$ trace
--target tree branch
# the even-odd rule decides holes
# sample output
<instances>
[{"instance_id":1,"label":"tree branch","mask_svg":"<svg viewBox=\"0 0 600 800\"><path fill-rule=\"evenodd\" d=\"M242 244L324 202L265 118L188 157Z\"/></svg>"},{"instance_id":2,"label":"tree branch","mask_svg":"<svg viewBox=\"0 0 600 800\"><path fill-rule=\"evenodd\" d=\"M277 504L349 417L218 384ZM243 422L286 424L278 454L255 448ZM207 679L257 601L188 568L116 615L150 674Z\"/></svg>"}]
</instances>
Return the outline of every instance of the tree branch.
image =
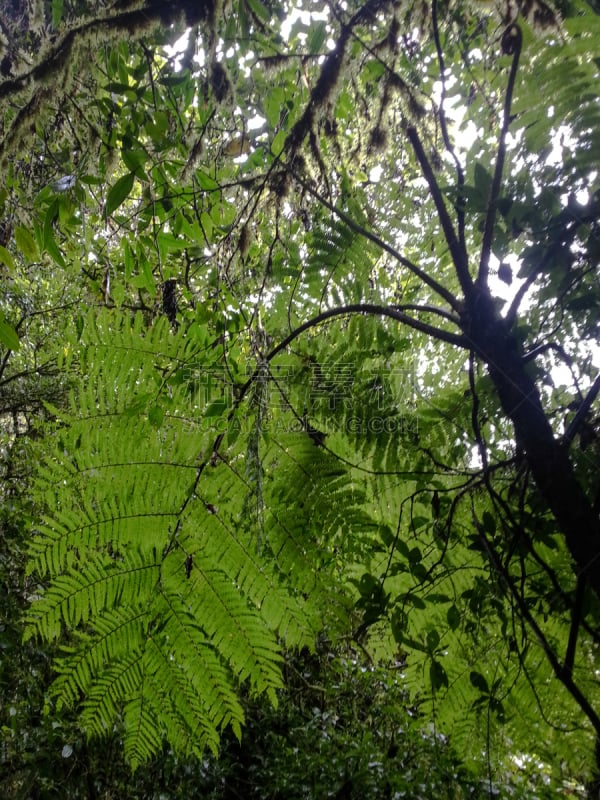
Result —
<instances>
[{"instance_id":1,"label":"tree branch","mask_svg":"<svg viewBox=\"0 0 600 800\"><path fill-rule=\"evenodd\" d=\"M563 669L570 678L573 671L578 634L582 616L583 603L585 595L585 589L588 582L584 576L579 575L577 579L575 599L572 609L571 624Z\"/></svg>"},{"instance_id":2,"label":"tree branch","mask_svg":"<svg viewBox=\"0 0 600 800\"><path fill-rule=\"evenodd\" d=\"M390 307L368 304L353 304L328 310L307 321L294 330L264 357L264 362L270 362L304 332L329 319L354 313L368 314L386 316L461 348L467 348L468 344L462 337L451 333L414 319L403 313L400 307ZM219 451L226 435L226 430L216 435L211 454L202 460L196 468L196 475L191 488L178 512L181 516L195 494L204 471L209 464L215 464L219 456ZM239 390L234 404L227 417L227 423L232 420L237 410L255 381L258 373L258 368ZM411 309L415 308L411 303Z\"/></svg>"},{"instance_id":3,"label":"tree branch","mask_svg":"<svg viewBox=\"0 0 600 800\"><path fill-rule=\"evenodd\" d=\"M579 407L564 436L564 441L570 445L590 409L600 390L600 371L587 395Z\"/></svg>"},{"instance_id":4,"label":"tree branch","mask_svg":"<svg viewBox=\"0 0 600 800\"><path fill-rule=\"evenodd\" d=\"M466 253L466 246L464 232L464 199L461 191L464 184L464 173L449 136L444 104L446 95L446 74L445 61L441 44L438 23L438 0L433 0L432 7L432 24L439 68L441 87L441 93L438 111L443 141L446 149L454 161L459 191L458 196L458 201L455 206L458 228L458 237L462 248Z\"/></svg>"},{"instance_id":5,"label":"tree branch","mask_svg":"<svg viewBox=\"0 0 600 800\"><path fill-rule=\"evenodd\" d=\"M495 168L491 186L485 222L477 283L482 287L487 285L489 270L489 263L493 239L504 164L506 155L506 139L511 120L511 107L513 94L522 46L522 34L519 26L513 23L504 32L502 39L502 46L503 52L513 56L504 102L503 121L500 133L498 150Z\"/></svg>"},{"instance_id":6,"label":"tree branch","mask_svg":"<svg viewBox=\"0 0 600 800\"><path fill-rule=\"evenodd\" d=\"M557 656L537 622L533 616L527 602L516 589L508 571L502 564L493 546L486 535L477 517L473 514L473 521L483 545L493 567L503 581L518 607L520 615L530 628L537 639L555 675L579 706L592 725L596 733L600 738L600 718L583 692L560 662Z\"/></svg>"},{"instance_id":7,"label":"tree branch","mask_svg":"<svg viewBox=\"0 0 600 800\"><path fill-rule=\"evenodd\" d=\"M0 100L13 96L34 87L32 97L17 116L0 143L0 156L4 153L8 144L12 143L29 118L39 112L40 102L53 92L53 88L62 85L58 76L63 74L68 67L78 43L86 38L93 39L97 49L97 42L123 35L129 40L137 30L141 33L156 25L170 26L184 15L187 26L203 21L211 21L214 11L214 0L200 0L196 3L176 0L166 3L161 0L149 0L141 8L94 18L68 30L48 50L38 63L29 70L13 78L8 78L0 83Z\"/></svg>"},{"instance_id":8,"label":"tree branch","mask_svg":"<svg viewBox=\"0 0 600 800\"><path fill-rule=\"evenodd\" d=\"M97 17L71 29L64 33L41 60L28 71L13 78L9 78L0 83L0 99L20 92L43 78L45 83L49 76L64 68L77 40L87 34L97 34L103 31L117 35L120 31L129 32L144 28L156 23L171 24L185 12L187 21L191 15L199 21L210 16L207 12L212 5L211 1L198 2L194 13L191 12L190 3L183 0L173 0L169 3L165 3L160 0L151 0L139 9L125 11L121 13Z\"/></svg>"},{"instance_id":9,"label":"tree branch","mask_svg":"<svg viewBox=\"0 0 600 800\"><path fill-rule=\"evenodd\" d=\"M334 48L324 59L319 76L311 92L311 96L301 116L292 128L285 142L285 149L292 161L308 134L313 130L317 110L324 105L331 96L338 82L347 46L353 31L358 25L366 23L387 6L393 5L392 0L367 0L350 19L346 24L342 24L339 37Z\"/></svg>"},{"instance_id":10,"label":"tree branch","mask_svg":"<svg viewBox=\"0 0 600 800\"><path fill-rule=\"evenodd\" d=\"M310 319L292 331L272 350L265 357L266 361L270 361L303 333L327 320L340 316L352 314L364 314L382 316L386 316L440 340L465 349L469 347L468 342L461 336L452 333L415 319L405 314L397 307L358 303L339 307L327 310ZM253 375L242 391L246 389L247 385L254 379Z\"/></svg>"},{"instance_id":11,"label":"tree branch","mask_svg":"<svg viewBox=\"0 0 600 800\"><path fill-rule=\"evenodd\" d=\"M570 368L572 368L572 361L562 346L554 342L548 342L535 346L523 355L523 362L526 363L536 358L543 353L547 352L549 350L555 351L567 365Z\"/></svg>"},{"instance_id":12,"label":"tree branch","mask_svg":"<svg viewBox=\"0 0 600 800\"><path fill-rule=\"evenodd\" d=\"M294 178L302 187L325 207L342 220L354 231L371 241L391 256L421 280L449 304L452 309L458 313L462 310L462 306L458 299L451 292L411 261L400 253L391 245L386 242L376 234L363 227L343 211L324 198L302 178L292 171Z\"/></svg>"},{"instance_id":13,"label":"tree branch","mask_svg":"<svg viewBox=\"0 0 600 800\"><path fill-rule=\"evenodd\" d=\"M434 314L439 316L457 325L460 325L460 319L456 316L442 308L428 304L403 304L401 305L394 305L393 308L404 311L413 311Z\"/></svg>"},{"instance_id":14,"label":"tree branch","mask_svg":"<svg viewBox=\"0 0 600 800\"><path fill-rule=\"evenodd\" d=\"M506 321L511 327L514 323L519 306L528 290L539 275L547 271L549 265L556 256L557 249L571 245L580 226L597 222L600 217L600 196L594 194L587 204L580 204L574 195L569 196L566 207L562 209L560 213L553 218L548 226L548 230L556 230L557 234L549 239L544 253L538 262L536 267L527 276L517 291L505 316Z\"/></svg>"},{"instance_id":15,"label":"tree branch","mask_svg":"<svg viewBox=\"0 0 600 800\"><path fill-rule=\"evenodd\" d=\"M468 259L465 247L458 239L431 164L426 154L421 140L415 127L410 125L405 130L414 150L422 172L429 187L446 241L449 247L459 283L466 298L470 295L473 283L468 270Z\"/></svg>"}]
</instances>

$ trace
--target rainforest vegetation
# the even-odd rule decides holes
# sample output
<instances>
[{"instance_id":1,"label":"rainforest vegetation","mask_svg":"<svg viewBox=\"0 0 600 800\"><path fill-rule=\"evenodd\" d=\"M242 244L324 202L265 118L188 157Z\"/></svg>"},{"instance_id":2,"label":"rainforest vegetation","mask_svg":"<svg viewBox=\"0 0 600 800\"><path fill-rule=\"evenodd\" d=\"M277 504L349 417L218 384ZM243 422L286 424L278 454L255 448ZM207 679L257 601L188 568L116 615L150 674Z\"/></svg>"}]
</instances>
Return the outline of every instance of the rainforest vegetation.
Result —
<instances>
[{"instance_id":1,"label":"rainforest vegetation","mask_svg":"<svg viewBox=\"0 0 600 800\"><path fill-rule=\"evenodd\" d=\"M1 0L0 5L0 788L6 798L454 798L598 796L600 777L600 9L592 0L282 0Z\"/></svg>"}]
</instances>

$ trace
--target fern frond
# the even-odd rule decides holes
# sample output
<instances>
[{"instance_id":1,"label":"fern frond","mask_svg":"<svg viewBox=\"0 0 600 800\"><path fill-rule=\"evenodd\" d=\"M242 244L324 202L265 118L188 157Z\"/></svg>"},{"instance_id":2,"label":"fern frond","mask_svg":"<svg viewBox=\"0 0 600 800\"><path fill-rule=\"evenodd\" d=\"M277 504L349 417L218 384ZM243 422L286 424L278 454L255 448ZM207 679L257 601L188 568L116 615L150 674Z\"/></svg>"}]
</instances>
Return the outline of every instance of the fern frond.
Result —
<instances>
[{"instance_id":1,"label":"fern frond","mask_svg":"<svg viewBox=\"0 0 600 800\"><path fill-rule=\"evenodd\" d=\"M364 301L364 287L368 285L368 279L380 254L377 247L341 218L332 216L325 216L315 223L307 244L309 256L305 268L304 277L306 289L309 295L322 301L328 299L329 290L335 292L335 303ZM369 224L357 198L347 197L343 206L343 211L356 221L357 225L369 229Z\"/></svg>"},{"instance_id":2,"label":"fern frond","mask_svg":"<svg viewBox=\"0 0 600 800\"><path fill-rule=\"evenodd\" d=\"M215 412L214 398L197 391L197 380L221 367L207 336L174 332L161 321L148 330L140 316L106 313L88 319L72 363L78 383L52 437L43 442L36 487L48 513L32 541L29 569L43 575L48 587L30 609L28 633L64 641L54 689L59 702L82 703L82 723L93 735L108 731L121 713L125 721L127 754L134 765L150 756L165 736L178 751L199 752L204 747L216 749L221 730L228 725L240 736L243 715L238 693L241 687L267 694L274 703L281 684L281 645L311 645L325 615L331 615L330 594L321 574L332 540L348 535L363 496L357 486L347 487L340 465L327 458L316 471L310 464L315 445L303 432L263 440L261 425L249 426L216 463L212 451L232 412L226 399ZM250 446L268 478L261 488L264 519L248 517L248 497L256 488L244 463ZM221 368L218 390L235 395L227 372ZM338 601L338 617L345 605Z\"/></svg>"},{"instance_id":3,"label":"fern frond","mask_svg":"<svg viewBox=\"0 0 600 800\"><path fill-rule=\"evenodd\" d=\"M559 130L569 136L569 146L565 149L564 168L573 169L584 177L596 169L600 153L596 133L600 119L597 88L600 71L593 50L593 43L600 32L600 22L597 14L588 9L579 16L573 16L565 21L564 26L569 35L566 41L552 42L545 40L528 44L531 50L530 69L524 74L515 111L521 125L525 130L526 140L531 153L542 153L549 146L551 137L557 138ZM547 108L548 98L552 99L551 111ZM566 72L570 76L568 81L563 80Z\"/></svg>"},{"instance_id":4,"label":"fern frond","mask_svg":"<svg viewBox=\"0 0 600 800\"><path fill-rule=\"evenodd\" d=\"M29 625L34 627L38 633L49 639L58 638L61 632L62 623L71 628L76 628L87 623L97 615L118 605L139 602L140 598L150 597L159 577L158 563L155 558L156 553L134 552L115 560L99 555L88 554L85 562L58 575L40 599L33 605L28 619Z\"/></svg>"}]
</instances>

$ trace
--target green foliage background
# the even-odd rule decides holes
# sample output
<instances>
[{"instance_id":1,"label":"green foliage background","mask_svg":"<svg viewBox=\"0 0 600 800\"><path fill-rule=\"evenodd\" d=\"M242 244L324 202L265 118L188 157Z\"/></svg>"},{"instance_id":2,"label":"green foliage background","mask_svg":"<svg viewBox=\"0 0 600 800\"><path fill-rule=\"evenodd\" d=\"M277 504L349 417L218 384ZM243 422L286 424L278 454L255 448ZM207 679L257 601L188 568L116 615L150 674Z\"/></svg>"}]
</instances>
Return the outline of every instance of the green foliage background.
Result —
<instances>
[{"instance_id":1,"label":"green foliage background","mask_svg":"<svg viewBox=\"0 0 600 800\"><path fill-rule=\"evenodd\" d=\"M462 759L455 786L483 791L476 769L513 791L545 791L510 777L510 755L552 764L551 789L591 777L594 736L599 732L597 673L598 603L595 562L579 558L536 468L531 445L505 400L493 357L513 358L537 394L551 440L565 455L596 528L598 513L598 198L598 14L588 5L366 2L321 7L239 0L233 3L39 3L29 16L14 11L3 28L0 259L5 290L0 306L3 475L7 658L30 661L27 681L7 666L3 685L7 762L17 761L19 730L11 707L45 733L77 723L88 736L120 739L134 770L161 753L180 777L183 763L210 782L220 768L233 780L244 726L261 731L292 716L300 751L339 733L350 772L331 774L327 756L318 766L323 786L300 789L303 767L287 769L290 796L373 796L405 786L388 764L390 746L418 749L416 772L434 769L428 745L449 772ZM390 741L378 737L378 717L367 720L368 736L351 752L362 710L341 728L288 704L298 652L311 653L323 629L342 659L366 656L364 673L344 661L340 680L324 666L324 692L351 684L362 705L388 680L400 718L390 715ZM39 673L48 685L38 719L15 699ZM285 736L268 756L243 756L264 764L274 795L280 764L291 758ZM492 325L503 334L495 354L488 348ZM411 707L420 721L398 733Z\"/></svg>"}]
</instances>

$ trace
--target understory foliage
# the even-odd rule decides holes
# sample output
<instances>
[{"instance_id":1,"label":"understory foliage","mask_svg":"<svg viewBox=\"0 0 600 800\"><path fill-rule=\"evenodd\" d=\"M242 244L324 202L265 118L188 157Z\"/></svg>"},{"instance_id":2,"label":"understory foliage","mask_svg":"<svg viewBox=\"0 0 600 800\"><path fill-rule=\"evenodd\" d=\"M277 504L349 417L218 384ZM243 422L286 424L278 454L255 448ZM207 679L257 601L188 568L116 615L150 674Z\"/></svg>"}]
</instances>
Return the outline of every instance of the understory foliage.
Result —
<instances>
[{"instance_id":1,"label":"understory foliage","mask_svg":"<svg viewBox=\"0 0 600 800\"><path fill-rule=\"evenodd\" d=\"M122 736L126 758L135 769L167 749L174 759L236 753L253 714L282 721L298 652L311 653L321 630L334 641L350 641L369 666L339 680L380 686L380 665L396 664L392 702L406 706L447 756L485 767L488 795L511 764L551 764L548 782L591 780L600 725L598 678L600 572L598 364L599 309L598 52L600 17L586 2L405 3L394 0L320 4L251 0L161 3L120 1L114 4L34 3L28 16L18 3L1 26L0 257L5 292L0 303L0 375L5 497L17 483L9 465L24 444L27 525L16 524L15 547L28 550L26 574L19 553L6 584L20 584L21 600L10 612L18 631L26 599L25 647L47 646L55 677L45 699L45 715L75 714L86 736ZM273 796L370 796L370 790L409 791L389 775L386 758L358 756L355 770L308 789L272 784ZM305 719L297 748L311 748L314 731Z\"/></svg>"}]
</instances>

